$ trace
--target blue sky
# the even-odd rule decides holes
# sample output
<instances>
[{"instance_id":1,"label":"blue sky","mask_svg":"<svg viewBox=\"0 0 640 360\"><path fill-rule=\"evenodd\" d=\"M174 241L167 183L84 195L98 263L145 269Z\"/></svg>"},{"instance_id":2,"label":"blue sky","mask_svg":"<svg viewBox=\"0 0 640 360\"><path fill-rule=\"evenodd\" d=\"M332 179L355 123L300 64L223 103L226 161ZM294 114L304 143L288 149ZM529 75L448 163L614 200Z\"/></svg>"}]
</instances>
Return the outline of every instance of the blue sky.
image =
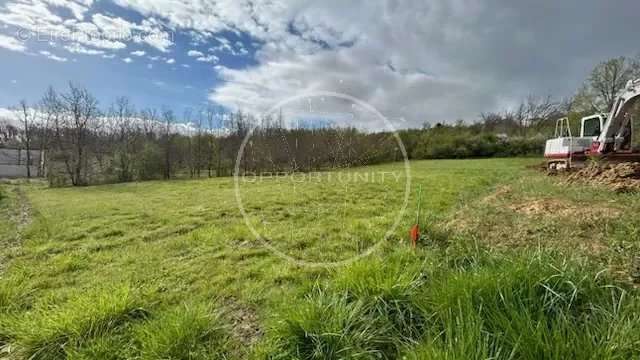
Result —
<instances>
[{"instance_id":1,"label":"blue sky","mask_svg":"<svg viewBox=\"0 0 640 360\"><path fill-rule=\"evenodd\" d=\"M70 81L91 89L105 109L117 96L128 96L138 108L167 106L180 115L185 109L213 105L230 110L240 109L257 114L286 99L311 92L330 91L353 96L375 107L398 127L420 126L424 121L475 121L480 113L508 108L530 95L568 97L574 94L596 64L612 57L638 55L640 1L634 0L603 1L599 0L542 0L533 2L453 0L340 0L0 0L0 110L22 100L37 101L49 84L61 89Z\"/></svg>"},{"instance_id":2,"label":"blue sky","mask_svg":"<svg viewBox=\"0 0 640 360\"><path fill-rule=\"evenodd\" d=\"M208 99L210 89L216 87L220 81L213 66L221 64L232 69L242 69L256 64L254 59L256 40L241 32L222 31L214 37L198 41L190 30L165 27L159 27L167 33L172 43L165 52L145 43L129 43L125 48L112 50L82 45L82 49L89 49L105 53L98 54L72 53L63 47L75 45L73 39L44 30L26 29L8 23L0 33L27 40L23 42L28 51L14 51L0 47L0 107L9 107L24 99L36 101L49 85L63 90L70 81L88 88L96 95L102 105L107 106L116 96L127 96L140 107L170 107L179 114L186 108L198 108L212 103ZM146 18L139 13L107 1L101 1L88 8L84 15L87 20L97 13L138 24ZM72 12L62 6L48 6L51 13L64 18L73 18ZM224 46L217 38L228 41L229 47ZM46 57L49 53L57 58ZM48 43L56 40L56 45Z\"/></svg>"}]
</instances>

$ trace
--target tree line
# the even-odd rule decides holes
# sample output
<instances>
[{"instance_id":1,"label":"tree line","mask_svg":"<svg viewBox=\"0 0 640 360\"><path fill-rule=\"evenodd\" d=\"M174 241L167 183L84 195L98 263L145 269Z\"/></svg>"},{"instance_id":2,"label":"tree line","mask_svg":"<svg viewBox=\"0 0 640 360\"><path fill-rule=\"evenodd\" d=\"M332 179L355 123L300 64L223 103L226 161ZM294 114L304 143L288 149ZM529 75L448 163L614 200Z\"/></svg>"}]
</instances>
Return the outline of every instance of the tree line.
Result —
<instances>
[{"instance_id":1,"label":"tree line","mask_svg":"<svg viewBox=\"0 0 640 360\"><path fill-rule=\"evenodd\" d=\"M104 110L100 108L97 100L87 89L71 84L61 92L50 87L39 102L32 104L23 101L13 111L19 119L18 126L0 122L0 145L25 149L28 158L31 150L40 150L46 155L38 168L38 176L46 175L52 186L80 185L162 179L231 176L237 163L239 171L244 173L314 171L403 160L403 153L395 135L387 132L375 133L363 132L353 128L320 127L314 128L285 128L282 113L260 119L241 111L227 113L212 105L198 110L188 109L179 118L171 109L136 109L128 98L120 97ZM425 159L541 155L546 139L553 134L556 119L566 116L570 117L577 133L578 119L591 113L607 111L628 80L640 77L640 64L637 60L621 57L599 63L573 98L560 100L549 97L529 96L514 108L480 115L479 119L471 123L460 120L453 124L425 122L422 128L398 131L409 159ZM243 141L251 131L250 141Z\"/></svg>"},{"instance_id":2,"label":"tree line","mask_svg":"<svg viewBox=\"0 0 640 360\"><path fill-rule=\"evenodd\" d=\"M546 140L553 136L557 119L567 116L570 120L572 136L579 136L580 118L594 114L606 113L611 109L616 97L625 87L629 80L640 78L640 58L616 57L597 64L573 97L565 99L557 99L547 96L529 96L516 107L500 111L481 114L478 121L468 124L461 120L454 124L435 124L425 123L422 129L407 130L402 133L404 143L410 150L410 156L417 159L485 157L494 156L511 156L542 155ZM640 131L640 109L636 108L633 113L634 128L636 132ZM640 134L634 137L634 149L640 150Z\"/></svg>"}]
</instances>

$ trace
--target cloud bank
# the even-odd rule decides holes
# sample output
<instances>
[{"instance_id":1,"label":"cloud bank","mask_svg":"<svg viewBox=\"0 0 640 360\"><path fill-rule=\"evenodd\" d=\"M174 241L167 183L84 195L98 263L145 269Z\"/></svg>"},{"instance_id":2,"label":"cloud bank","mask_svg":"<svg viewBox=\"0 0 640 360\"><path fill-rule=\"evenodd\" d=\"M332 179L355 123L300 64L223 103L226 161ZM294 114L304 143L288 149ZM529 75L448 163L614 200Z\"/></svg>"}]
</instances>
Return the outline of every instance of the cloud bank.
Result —
<instances>
[{"instance_id":1,"label":"cloud bank","mask_svg":"<svg viewBox=\"0 0 640 360\"><path fill-rule=\"evenodd\" d=\"M190 44L199 48L187 47L183 54L194 61L210 65L219 80L210 91L209 100L232 109L261 112L288 97L314 91L333 91L348 94L371 104L401 127L418 126L424 122L474 120L480 113L512 106L528 94L562 96L571 96L594 65L610 57L636 54L640 49L638 42L640 3L636 0L603 1L599 0L544 0L529 2L505 0L404 0L305 1L251 0L112 0L116 5L142 15L142 20L135 22L109 14L91 13L93 0L10 0L0 12L0 22L13 27L65 29L79 38L67 48L71 52L107 56L110 52L125 48L131 43L116 36L95 38L81 36L93 32L103 34L139 32L150 36L135 41L142 42L167 55L162 58L168 64L174 63L172 30L190 35ZM239 57L253 57L250 67L221 61L222 53ZM0 36L0 47L24 52L22 41ZM72 16L64 18L51 7L68 9ZM211 44L205 52L202 45Z\"/></svg>"},{"instance_id":2,"label":"cloud bank","mask_svg":"<svg viewBox=\"0 0 640 360\"><path fill-rule=\"evenodd\" d=\"M248 1L186 2L175 0L115 0L120 4L150 16L165 14L169 26L209 33L232 30L248 34L262 45L256 55L258 65L245 70L216 66L223 84L211 90L210 100L234 108L261 111L287 97L310 91L323 90L343 92L368 102L393 119L404 119L406 126L416 126L425 121L454 121L459 118L474 119L482 112L512 105L529 94L568 96L583 80L592 66L608 57L633 54L639 50L636 38L640 25L631 14L640 14L640 3L632 0L621 0L614 3L591 0L516 2L507 0L473 1L462 0L354 1Z\"/></svg>"}]
</instances>

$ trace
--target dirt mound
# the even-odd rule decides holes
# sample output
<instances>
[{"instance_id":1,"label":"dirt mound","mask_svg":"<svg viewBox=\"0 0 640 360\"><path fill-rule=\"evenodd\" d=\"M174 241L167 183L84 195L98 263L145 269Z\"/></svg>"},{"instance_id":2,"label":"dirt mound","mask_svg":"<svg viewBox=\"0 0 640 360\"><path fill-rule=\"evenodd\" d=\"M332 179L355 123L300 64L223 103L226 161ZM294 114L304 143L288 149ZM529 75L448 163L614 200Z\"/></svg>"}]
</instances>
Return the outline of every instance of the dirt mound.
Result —
<instances>
[{"instance_id":1,"label":"dirt mound","mask_svg":"<svg viewBox=\"0 0 640 360\"><path fill-rule=\"evenodd\" d=\"M518 213L529 216L550 216L557 217L572 218L590 221L605 218L614 218L620 215L620 211L616 209L605 207L581 207L573 203L556 199L531 199L524 202L508 206L509 209Z\"/></svg>"},{"instance_id":2,"label":"dirt mound","mask_svg":"<svg viewBox=\"0 0 640 360\"><path fill-rule=\"evenodd\" d=\"M574 173L570 174L567 178L567 182L572 183L579 182L605 186L610 188L617 192L633 192L640 191L640 163L621 163L619 164L601 165L595 164L591 164L584 168Z\"/></svg>"}]
</instances>

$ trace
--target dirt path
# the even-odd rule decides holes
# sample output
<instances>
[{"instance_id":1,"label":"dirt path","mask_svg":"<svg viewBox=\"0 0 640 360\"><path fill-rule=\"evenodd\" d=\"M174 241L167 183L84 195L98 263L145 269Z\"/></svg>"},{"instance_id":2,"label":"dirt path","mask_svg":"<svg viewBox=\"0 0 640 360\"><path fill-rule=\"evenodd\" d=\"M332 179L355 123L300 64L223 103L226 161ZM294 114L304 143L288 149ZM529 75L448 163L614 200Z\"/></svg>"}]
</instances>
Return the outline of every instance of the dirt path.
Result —
<instances>
[{"instance_id":1,"label":"dirt path","mask_svg":"<svg viewBox=\"0 0 640 360\"><path fill-rule=\"evenodd\" d=\"M17 227L18 231L17 237L22 241L22 232L25 228L29 226L31 222L31 216L32 212L30 203L26 195L21 187L15 187L14 190L18 204L15 216L13 220Z\"/></svg>"}]
</instances>

